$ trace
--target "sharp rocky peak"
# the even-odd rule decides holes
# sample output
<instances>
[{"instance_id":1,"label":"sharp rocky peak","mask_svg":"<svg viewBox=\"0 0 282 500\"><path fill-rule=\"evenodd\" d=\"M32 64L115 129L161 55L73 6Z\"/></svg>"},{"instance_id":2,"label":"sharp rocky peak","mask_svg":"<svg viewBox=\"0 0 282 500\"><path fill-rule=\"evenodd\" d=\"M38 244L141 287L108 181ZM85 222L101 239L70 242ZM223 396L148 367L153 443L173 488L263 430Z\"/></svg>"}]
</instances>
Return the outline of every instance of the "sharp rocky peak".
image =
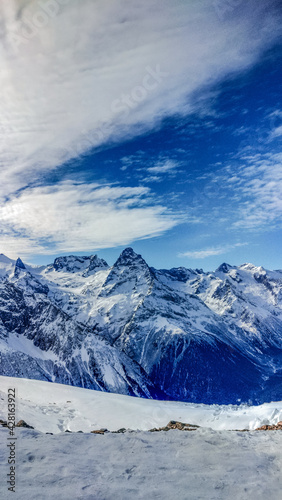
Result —
<instances>
[{"instance_id":1,"label":"sharp rocky peak","mask_svg":"<svg viewBox=\"0 0 282 500\"><path fill-rule=\"evenodd\" d=\"M133 249L130 247L127 248L122 251L124 252L122 252L114 265L114 267L125 266L127 266L138 263L147 265L145 261L140 254L135 253Z\"/></svg>"},{"instance_id":2,"label":"sharp rocky peak","mask_svg":"<svg viewBox=\"0 0 282 500\"><path fill-rule=\"evenodd\" d=\"M232 266L226 263L222 263L216 270L216 272L219 272L228 273L231 268L232 270Z\"/></svg>"},{"instance_id":3,"label":"sharp rocky peak","mask_svg":"<svg viewBox=\"0 0 282 500\"><path fill-rule=\"evenodd\" d=\"M15 267L21 269L25 270L26 268L24 264L20 258L17 258L17 260L15 264Z\"/></svg>"}]
</instances>

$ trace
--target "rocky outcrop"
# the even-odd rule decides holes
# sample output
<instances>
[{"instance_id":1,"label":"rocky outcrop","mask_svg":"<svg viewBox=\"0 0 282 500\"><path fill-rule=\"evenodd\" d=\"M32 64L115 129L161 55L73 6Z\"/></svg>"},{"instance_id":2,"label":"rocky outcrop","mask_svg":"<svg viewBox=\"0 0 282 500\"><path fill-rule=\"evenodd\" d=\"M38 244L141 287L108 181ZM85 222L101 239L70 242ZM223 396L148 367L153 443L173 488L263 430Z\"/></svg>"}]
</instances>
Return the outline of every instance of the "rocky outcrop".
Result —
<instances>
[{"instance_id":1,"label":"rocky outcrop","mask_svg":"<svg viewBox=\"0 0 282 500\"><path fill-rule=\"evenodd\" d=\"M22 427L30 429L34 429L34 427L33 427L28 424L23 420L20 420L16 425L16 427Z\"/></svg>"},{"instance_id":2,"label":"rocky outcrop","mask_svg":"<svg viewBox=\"0 0 282 500\"><path fill-rule=\"evenodd\" d=\"M28 424L23 420L21 420L14 426L17 427L22 427L30 429L34 429L34 427L33 427ZM0 425L3 427L8 427L7 421L0 419Z\"/></svg>"},{"instance_id":3,"label":"rocky outcrop","mask_svg":"<svg viewBox=\"0 0 282 500\"><path fill-rule=\"evenodd\" d=\"M168 425L163 427L150 429L149 432L155 432L164 431L175 430L175 429L183 431L194 431L198 429L200 427L199 426L194 424L184 423L177 421L172 420L167 424Z\"/></svg>"},{"instance_id":4,"label":"rocky outcrop","mask_svg":"<svg viewBox=\"0 0 282 500\"><path fill-rule=\"evenodd\" d=\"M271 425L267 424L263 425L255 430L260 431L269 431L278 430L282 430L282 421L280 421L276 424Z\"/></svg>"},{"instance_id":5,"label":"rocky outcrop","mask_svg":"<svg viewBox=\"0 0 282 500\"><path fill-rule=\"evenodd\" d=\"M108 432L110 432L106 429L98 429L100 430L95 430L91 431L92 434L96 434L103 435Z\"/></svg>"}]
</instances>

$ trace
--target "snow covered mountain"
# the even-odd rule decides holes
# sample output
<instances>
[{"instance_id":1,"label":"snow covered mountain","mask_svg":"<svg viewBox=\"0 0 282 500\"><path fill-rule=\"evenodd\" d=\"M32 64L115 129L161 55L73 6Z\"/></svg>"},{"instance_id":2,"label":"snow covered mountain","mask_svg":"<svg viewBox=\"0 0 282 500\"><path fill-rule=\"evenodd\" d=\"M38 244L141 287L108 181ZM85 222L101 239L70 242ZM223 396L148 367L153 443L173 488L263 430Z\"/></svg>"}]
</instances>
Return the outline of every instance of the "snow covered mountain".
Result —
<instances>
[{"instance_id":1,"label":"snow covered mountain","mask_svg":"<svg viewBox=\"0 0 282 500\"><path fill-rule=\"evenodd\" d=\"M226 404L252 400L255 404L282 398L282 271L269 271L247 264L237 267L223 264L213 273L182 268L163 270L151 269L141 256L127 247L112 267L96 256L83 257L71 256L57 258L52 265L38 267L25 265L19 258L17 262L0 255L0 374L53 381L112 392L195 402Z\"/></svg>"}]
</instances>

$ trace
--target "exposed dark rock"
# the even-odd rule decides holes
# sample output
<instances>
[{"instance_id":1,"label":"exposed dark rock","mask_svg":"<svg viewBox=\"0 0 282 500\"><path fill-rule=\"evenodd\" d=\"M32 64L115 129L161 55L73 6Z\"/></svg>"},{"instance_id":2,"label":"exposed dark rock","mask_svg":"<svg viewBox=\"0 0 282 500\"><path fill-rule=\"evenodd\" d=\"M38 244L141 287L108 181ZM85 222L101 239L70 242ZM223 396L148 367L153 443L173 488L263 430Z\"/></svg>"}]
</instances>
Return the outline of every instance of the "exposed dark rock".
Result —
<instances>
[{"instance_id":1,"label":"exposed dark rock","mask_svg":"<svg viewBox=\"0 0 282 500\"><path fill-rule=\"evenodd\" d=\"M94 434L98 434L105 435L103 434L110 432L106 429L101 429L97 430L94 430L90 432Z\"/></svg>"},{"instance_id":2,"label":"exposed dark rock","mask_svg":"<svg viewBox=\"0 0 282 500\"><path fill-rule=\"evenodd\" d=\"M23 270L27 269L26 268L21 259L19 258L18 257L15 265L15 267L19 268Z\"/></svg>"},{"instance_id":3,"label":"exposed dark rock","mask_svg":"<svg viewBox=\"0 0 282 500\"><path fill-rule=\"evenodd\" d=\"M280 421L276 424L270 425L267 424L260 427L254 430L261 431L267 431L278 430L282 430L282 421Z\"/></svg>"},{"instance_id":4,"label":"exposed dark rock","mask_svg":"<svg viewBox=\"0 0 282 500\"><path fill-rule=\"evenodd\" d=\"M149 432L169 431L170 430L177 429L183 431L194 431L198 429L200 427L199 426L194 424L184 423L177 421L173 421L173 420L166 424L168 425L163 427L150 429Z\"/></svg>"},{"instance_id":5,"label":"exposed dark rock","mask_svg":"<svg viewBox=\"0 0 282 500\"><path fill-rule=\"evenodd\" d=\"M30 429L34 429L34 427L29 425L30 424L27 424L24 420L20 420L16 425L15 427L22 427Z\"/></svg>"}]
</instances>

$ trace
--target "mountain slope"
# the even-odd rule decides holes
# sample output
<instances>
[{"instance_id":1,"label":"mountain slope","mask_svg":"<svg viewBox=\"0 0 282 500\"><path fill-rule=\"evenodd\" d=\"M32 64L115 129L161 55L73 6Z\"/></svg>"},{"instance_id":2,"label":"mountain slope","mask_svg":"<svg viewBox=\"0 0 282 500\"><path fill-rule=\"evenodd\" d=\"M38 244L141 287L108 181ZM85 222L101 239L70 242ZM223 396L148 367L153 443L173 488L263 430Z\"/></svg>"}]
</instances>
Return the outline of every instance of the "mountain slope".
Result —
<instances>
[{"instance_id":1,"label":"mountain slope","mask_svg":"<svg viewBox=\"0 0 282 500\"><path fill-rule=\"evenodd\" d=\"M141 256L127 247L112 267L96 256L84 257L69 256L57 258L52 265L40 267L30 266L0 255L0 331L2 351L1 374L40 378L109 391L207 403L232 403L251 400L256 403L282 398L282 271L269 271L247 264L237 267L223 264L213 273L182 268L167 270L157 270L149 267Z\"/></svg>"},{"instance_id":2,"label":"mountain slope","mask_svg":"<svg viewBox=\"0 0 282 500\"><path fill-rule=\"evenodd\" d=\"M27 271L16 266L14 272L0 282L0 360L1 374L12 376L26 377L115 392L150 397L155 396L156 392L143 371L138 365L103 339L96 335L88 328L79 324L48 298L48 287Z\"/></svg>"}]
</instances>

